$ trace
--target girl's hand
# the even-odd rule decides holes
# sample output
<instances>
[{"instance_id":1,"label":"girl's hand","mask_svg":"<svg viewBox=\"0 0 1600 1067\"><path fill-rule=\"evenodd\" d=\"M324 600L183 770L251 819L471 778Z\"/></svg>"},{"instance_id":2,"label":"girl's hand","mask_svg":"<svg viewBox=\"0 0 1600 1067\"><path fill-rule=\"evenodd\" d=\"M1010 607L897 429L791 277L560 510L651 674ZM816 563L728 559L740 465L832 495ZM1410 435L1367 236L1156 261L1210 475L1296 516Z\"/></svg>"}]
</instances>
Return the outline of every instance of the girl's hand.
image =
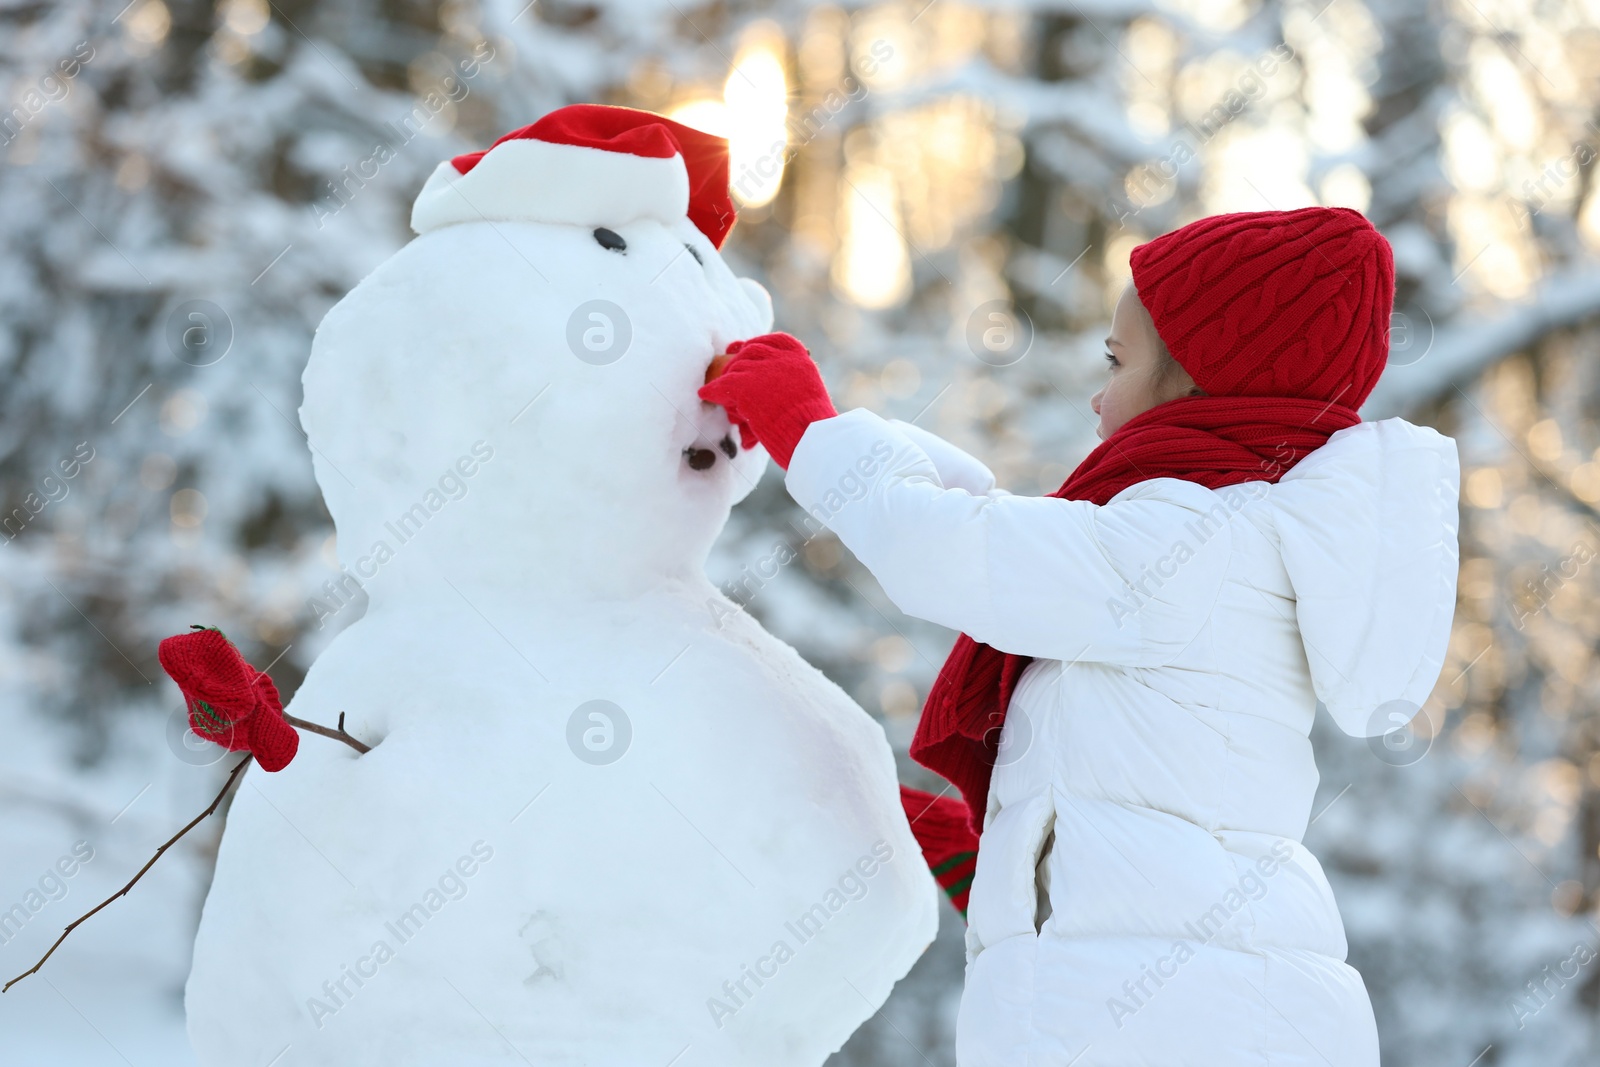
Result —
<instances>
[{"instance_id":1,"label":"girl's hand","mask_svg":"<svg viewBox=\"0 0 1600 1067\"><path fill-rule=\"evenodd\" d=\"M702 400L725 407L730 420L739 427L742 446L748 449L762 443L775 462L786 470L798 441L812 422L837 415L817 367L802 343L789 334L772 333L729 345L724 369L698 391Z\"/></svg>"}]
</instances>

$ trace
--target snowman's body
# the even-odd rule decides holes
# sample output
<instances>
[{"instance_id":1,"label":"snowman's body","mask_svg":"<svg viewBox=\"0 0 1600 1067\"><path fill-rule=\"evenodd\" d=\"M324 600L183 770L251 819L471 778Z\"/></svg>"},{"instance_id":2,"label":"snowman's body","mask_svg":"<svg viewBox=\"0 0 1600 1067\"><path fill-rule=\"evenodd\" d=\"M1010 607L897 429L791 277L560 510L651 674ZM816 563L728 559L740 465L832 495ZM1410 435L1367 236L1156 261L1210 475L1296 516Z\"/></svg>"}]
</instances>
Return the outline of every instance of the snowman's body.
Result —
<instances>
[{"instance_id":1,"label":"snowman's body","mask_svg":"<svg viewBox=\"0 0 1600 1067\"><path fill-rule=\"evenodd\" d=\"M881 729L840 690L720 594L702 572L711 543L766 461L760 451L728 455L726 417L694 395L714 354L771 324L765 294L733 277L710 242L687 221L645 218L610 225L627 250L602 248L590 225L489 220L433 228L380 267L327 316L313 348L302 415L338 534L341 563L364 580L370 606L318 659L289 709L377 743L368 755L307 735L292 766L272 776L252 768L232 804L185 994L191 1037L203 1067L532 1064L542 1067L816 1067L873 1013L935 935L937 891L899 807L894 761ZM598 299L625 310L631 341L619 359L580 358L567 343L573 312Z\"/></svg>"}]
</instances>

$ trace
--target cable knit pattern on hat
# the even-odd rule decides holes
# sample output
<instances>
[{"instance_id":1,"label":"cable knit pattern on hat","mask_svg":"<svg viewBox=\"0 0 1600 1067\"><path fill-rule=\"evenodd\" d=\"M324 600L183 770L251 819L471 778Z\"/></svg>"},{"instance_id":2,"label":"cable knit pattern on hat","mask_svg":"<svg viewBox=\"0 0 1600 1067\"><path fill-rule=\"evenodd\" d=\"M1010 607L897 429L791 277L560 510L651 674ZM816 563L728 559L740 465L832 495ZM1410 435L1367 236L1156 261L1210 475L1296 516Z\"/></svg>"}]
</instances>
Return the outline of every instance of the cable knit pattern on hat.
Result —
<instances>
[{"instance_id":1,"label":"cable knit pattern on hat","mask_svg":"<svg viewBox=\"0 0 1600 1067\"><path fill-rule=\"evenodd\" d=\"M1390 245L1359 212L1346 208L1311 207L1297 210L1235 213L1204 218L1133 249L1131 257L1134 285L1173 357L1207 393L1220 396L1290 396L1336 402L1354 409L1370 391L1385 366L1394 290L1394 269Z\"/></svg>"}]
</instances>

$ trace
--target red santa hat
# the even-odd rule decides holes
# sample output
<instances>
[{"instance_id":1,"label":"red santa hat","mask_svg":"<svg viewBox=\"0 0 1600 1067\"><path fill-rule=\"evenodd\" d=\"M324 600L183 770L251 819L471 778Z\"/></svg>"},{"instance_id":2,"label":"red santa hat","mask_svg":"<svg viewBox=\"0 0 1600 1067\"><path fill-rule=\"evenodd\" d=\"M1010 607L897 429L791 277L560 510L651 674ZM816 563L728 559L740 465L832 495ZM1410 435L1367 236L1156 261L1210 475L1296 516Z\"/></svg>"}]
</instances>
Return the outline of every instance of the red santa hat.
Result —
<instances>
[{"instance_id":1,"label":"red santa hat","mask_svg":"<svg viewBox=\"0 0 1600 1067\"><path fill-rule=\"evenodd\" d=\"M624 107L582 104L554 110L533 124L505 134L487 150L461 155L439 165L414 202L410 225L420 234L454 223L476 221L530 221L612 228L645 218L669 224L687 216L719 249L735 221L735 210L729 194L728 141L652 113Z\"/></svg>"}]
</instances>

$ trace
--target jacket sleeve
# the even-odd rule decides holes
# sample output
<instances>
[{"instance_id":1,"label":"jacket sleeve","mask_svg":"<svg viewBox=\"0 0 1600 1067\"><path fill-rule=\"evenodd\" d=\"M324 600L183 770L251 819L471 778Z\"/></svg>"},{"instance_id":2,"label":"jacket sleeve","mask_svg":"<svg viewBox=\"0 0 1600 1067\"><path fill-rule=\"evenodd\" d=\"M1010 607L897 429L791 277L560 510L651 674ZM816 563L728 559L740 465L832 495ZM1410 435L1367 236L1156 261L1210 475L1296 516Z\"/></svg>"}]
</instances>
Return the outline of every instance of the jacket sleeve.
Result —
<instances>
[{"instance_id":1,"label":"jacket sleeve","mask_svg":"<svg viewBox=\"0 0 1600 1067\"><path fill-rule=\"evenodd\" d=\"M934 465L940 484L947 489L963 489L976 496L989 495L1006 495L1008 491L998 488L994 473L981 461L936 435L913 424L896 419L889 419L888 424L903 433L907 439L921 449Z\"/></svg>"},{"instance_id":2,"label":"jacket sleeve","mask_svg":"<svg viewBox=\"0 0 1600 1067\"><path fill-rule=\"evenodd\" d=\"M978 494L944 485L934 460L902 430L863 408L811 424L795 449L786 477L786 488L813 520L832 529L874 575L892 601L906 613L959 631L1008 653L1063 660L1155 667L1173 661L1199 633L1219 593L1232 547L1227 510L1209 490L1184 480L1161 478L1139 483L1106 505L1047 497Z\"/></svg>"}]
</instances>

